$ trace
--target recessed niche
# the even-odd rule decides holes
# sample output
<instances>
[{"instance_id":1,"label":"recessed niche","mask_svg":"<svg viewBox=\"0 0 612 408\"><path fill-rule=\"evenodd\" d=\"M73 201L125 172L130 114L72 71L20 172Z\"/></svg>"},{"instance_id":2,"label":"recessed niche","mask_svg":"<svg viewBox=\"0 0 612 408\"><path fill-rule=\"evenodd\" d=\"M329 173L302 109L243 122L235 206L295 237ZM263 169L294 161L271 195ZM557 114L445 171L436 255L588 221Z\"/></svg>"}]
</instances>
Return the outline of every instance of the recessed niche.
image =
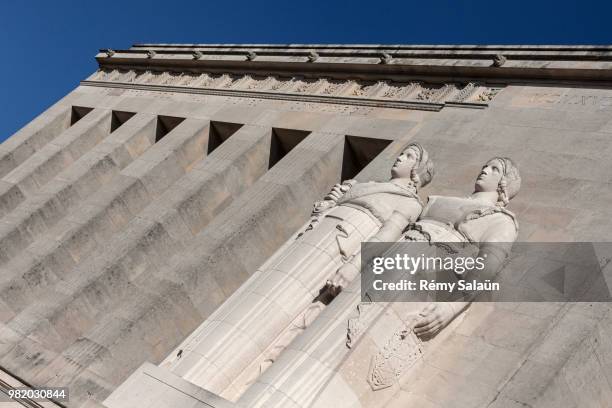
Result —
<instances>
[{"instance_id":1,"label":"recessed niche","mask_svg":"<svg viewBox=\"0 0 612 408\"><path fill-rule=\"evenodd\" d=\"M350 136L346 136L345 140L341 176L341 180L345 180L353 178L360 172L379 154L391 143L391 140L384 139Z\"/></svg>"},{"instance_id":2,"label":"recessed niche","mask_svg":"<svg viewBox=\"0 0 612 408\"><path fill-rule=\"evenodd\" d=\"M227 122L211 121L209 129L208 150L207 154L211 153L244 125L241 124Z\"/></svg>"},{"instance_id":3,"label":"recessed niche","mask_svg":"<svg viewBox=\"0 0 612 408\"><path fill-rule=\"evenodd\" d=\"M155 140L156 144L159 141L170 132L178 125L186 119L184 118L158 115L157 119L156 132L156 136Z\"/></svg>"},{"instance_id":4,"label":"recessed niche","mask_svg":"<svg viewBox=\"0 0 612 408\"><path fill-rule=\"evenodd\" d=\"M89 107L84 107L74 106L73 105L71 113L70 126L74 125L76 123L94 109Z\"/></svg>"},{"instance_id":5,"label":"recessed niche","mask_svg":"<svg viewBox=\"0 0 612 408\"><path fill-rule=\"evenodd\" d=\"M268 168L271 168L311 133L307 131L290 129L274 128L272 130L270 149L269 164Z\"/></svg>"},{"instance_id":6,"label":"recessed niche","mask_svg":"<svg viewBox=\"0 0 612 408\"><path fill-rule=\"evenodd\" d=\"M112 133L126 122L136 114L134 112L116 111L112 111L111 118L111 122L110 133Z\"/></svg>"}]
</instances>

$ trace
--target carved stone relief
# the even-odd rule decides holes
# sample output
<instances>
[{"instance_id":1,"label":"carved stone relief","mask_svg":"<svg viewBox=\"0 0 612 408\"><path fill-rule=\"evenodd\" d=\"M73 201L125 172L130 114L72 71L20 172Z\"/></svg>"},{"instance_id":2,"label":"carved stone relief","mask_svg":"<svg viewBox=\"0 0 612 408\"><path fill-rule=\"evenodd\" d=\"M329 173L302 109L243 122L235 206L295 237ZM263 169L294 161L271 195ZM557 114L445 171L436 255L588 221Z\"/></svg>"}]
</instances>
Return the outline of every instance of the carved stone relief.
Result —
<instances>
[{"instance_id":1,"label":"carved stone relief","mask_svg":"<svg viewBox=\"0 0 612 408\"><path fill-rule=\"evenodd\" d=\"M324 80L326 81L326 85L322 91L321 92L322 95L334 95L340 92L343 87L345 86L346 82L342 81L334 80Z\"/></svg>"},{"instance_id":2,"label":"carved stone relief","mask_svg":"<svg viewBox=\"0 0 612 408\"><path fill-rule=\"evenodd\" d=\"M396 331L382 349L372 357L367 378L369 384L374 391L390 387L401 377L404 372L422 358L423 353L421 340L416 335L411 328L407 328Z\"/></svg>"},{"instance_id":3,"label":"carved stone relief","mask_svg":"<svg viewBox=\"0 0 612 408\"><path fill-rule=\"evenodd\" d=\"M356 342L364 331L368 327L370 322L368 321L367 317L369 309L374 306L370 303L366 302L362 302L357 305L357 315L353 317L348 319L347 328L347 335L346 344L347 348L351 348Z\"/></svg>"},{"instance_id":4,"label":"carved stone relief","mask_svg":"<svg viewBox=\"0 0 612 408\"><path fill-rule=\"evenodd\" d=\"M477 91L478 87L479 86L472 82L470 82L461 89L459 91L455 96L453 100L455 102L463 102L467 100L469 98Z\"/></svg>"},{"instance_id":5,"label":"carved stone relief","mask_svg":"<svg viewBox=\"0 0 612 408\"><path fill-rule=\"evenodd\" d=\"M413 90L415 84L405 84L401 83L385 82L384 90L381 96L384 98L399 98L404 94L408 93Z\"/></svg>"},{"instance_id":6,"label":"carved stone relief","mask_svg":"<svg viewBox=\"0 0 612 408\"><path fill-rule=\"evenodd\" d=\"M241 91L275 92L304 95L360 98L372 100L390 100L413 101L417 103L437 103L454 102L489 103L501 89L499 87L493 88L480 84L469 83L465 84L430 84L419 82L405 82L385 81L371 82L325 78L284 77L268 76L255 77L249 74L212 74L208 73L140 71L132 69L100 69L90 77L88 81L180 87L222 89Z\"/></svg>"},{"instance_id":7,"label":"carved stone relief","mask_svg":"<svg viewBox=\"0 0 612 408\"><path fill-rule=\"evenodd\" d=\"M479 102L488 102L492 100L497 94L502 89L500 88L486 88L476 97L476 101Z\"/></svg>"}]
</instances>

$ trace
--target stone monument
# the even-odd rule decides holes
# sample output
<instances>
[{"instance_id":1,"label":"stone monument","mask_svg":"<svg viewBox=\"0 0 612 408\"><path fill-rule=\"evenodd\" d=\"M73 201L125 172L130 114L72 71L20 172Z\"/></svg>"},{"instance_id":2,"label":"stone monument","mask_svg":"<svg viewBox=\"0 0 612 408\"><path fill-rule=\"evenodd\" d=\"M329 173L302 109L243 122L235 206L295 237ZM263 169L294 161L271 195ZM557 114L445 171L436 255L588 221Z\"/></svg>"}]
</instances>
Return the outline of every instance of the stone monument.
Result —
<instances>
[{"instance_id":1,"label":"stone monument","mask_svg":"<svg viewBox=\"0 0 612 408\"><path fill-rule=\"evenodd\" d=\"M326 407L332 400L337 407L369 406L386 407L394 395L379 391L410 380L402 377L418 375L418 363L432 349L445 341L435 336L468 306L468 302L439 302L426 305L416 302L403 303L392 308L388 303L361 303L360 280L355 278L356 263L348 263L342 266L332 281L332 285L346 285L350 287L320 315L321 322L312 322L314 327L307 329L279 360L268 374L264 374L239 401L243 406L268 406L269 400L279 406L306 407ZM518 169L512 160L500 157L489 160L483 167L475 182L474 193L468 197L454 197L432 196L415 223L410 223L400 241L441 242L445 243L462 242L481 243L478 256L486 257L485 274L494 276L508 256L511 244L517 238L518 226L514 215L504 208L517 193L521 183ZM318 384L316 393L306 394L297 386L300 381ZM322 338L321 333L339 333L344 329L347 335ZM367 370L355 371L354 367L363 367L364 360L370 364ZM347 319L347 310L358 313ZM305 379L304 372L309 372L310 380Z\"/></svg>"},{"instance_id":2,"label":"stone monument","mask_svg":"<svg viewBox=\"0 0 612 408\"><path fill-rule=\"evenodd\" d=\"M0 391L24 385L70 387L70 400L44 403L85 408L291 406L281 395L292 395L296 406L413 406L426 407L605 406L612 398L609 363L612 316L607 302L473 303L449 323L446 311L421 303L361 304L359 281L354 271L360 239L397 241L408 223L430 223L427 228L442 228L433 218L461 219L452 209L473 182L473 176L490 157L511 157L522 173L521 193L514 198L512 181L477 196L501 199L460 227L469 235L492 219L513 227L511 211L520 222L514 248L522 242L611 242L612 106L612 46L512 46L139 44L127 49L102 49L95 55L99 68L72 91L0 145ZM390 208L382 209L362 192L375 190L376 185L395 190ZM414 188L426 184L424 151L435 164L435 180L417 192L426 206L420 206ZM332 253L305 247L326 230ZM398 156L402 182L388 184L388 171ZM489 162L484 179L496 165L501 174L515 167L504 159ZM284 251L302 251L303 264L285 264ZM359 225L332 220L336 211L359 220ZM228 390L218 379L229 374L236 387ZM267 274L272 277L253 292L251 284ZM601 259L604 278L611 273L610 264ZM408 171L413 160L422 164L416 172ZM403 233L418 239L418 229ZM325 197L313 212L311 204ZM207 356L207 346L219 352ZM603 281L592 290L608 287Z\"/></svg>"},{"instance_id":3,"label":"stone monument","mask_svg":"<svg viewBox=\"0 0 612 408\"><path fill-rule=\"evenodd\" d=\"M285 244L231 297L180 346L182 353L165 360L163 366L193 382L228 399L235 400L277 357L302 329L308 326L323 305L319 302L313 302L337 269L346 262L359 257L361 242L376 238L383 240L399 238L392 232L400 230L410 222L415 221L421 212L422 205L417 195L417 186L428 184L433 175L433 166L426 151L419 144L411 143L397 158L391 170L391 181L382 183L378 182L360 183L349 181L335 187L323 201L315 203L312 219L305 228Z\"/></svg>"}]
</instances>

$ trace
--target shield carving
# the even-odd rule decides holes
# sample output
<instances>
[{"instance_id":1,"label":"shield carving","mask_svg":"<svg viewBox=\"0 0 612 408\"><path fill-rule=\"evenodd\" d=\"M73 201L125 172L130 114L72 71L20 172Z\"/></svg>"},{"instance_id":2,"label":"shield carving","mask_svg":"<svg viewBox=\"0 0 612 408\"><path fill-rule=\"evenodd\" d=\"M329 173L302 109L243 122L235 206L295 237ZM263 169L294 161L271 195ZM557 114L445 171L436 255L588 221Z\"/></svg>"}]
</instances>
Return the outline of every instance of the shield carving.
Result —
<instances>
[{"instance_id":1,"label":"shield carving","mask_svg":"<svg viewBox=\"0 0 612 408\"><path fill-rule=\"evenodd\" d=\"M382 350L372 357L368 374L367 380L373 391L384 389L393 385L406 370L415 364L418 360L422 358L422 343L411 328L409 329L404 329L395 332Z\"/></svg>"}]
</instances>

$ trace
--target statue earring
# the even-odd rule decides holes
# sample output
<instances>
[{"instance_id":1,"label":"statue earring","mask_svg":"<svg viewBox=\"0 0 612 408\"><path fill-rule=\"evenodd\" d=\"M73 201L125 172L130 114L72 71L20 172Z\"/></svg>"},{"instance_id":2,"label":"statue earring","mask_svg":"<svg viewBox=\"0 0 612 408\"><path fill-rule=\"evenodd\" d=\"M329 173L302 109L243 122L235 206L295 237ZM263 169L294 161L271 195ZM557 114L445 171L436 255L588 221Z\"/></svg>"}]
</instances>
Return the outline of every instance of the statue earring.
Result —
<instances>
[{"instance_id":1,"label":"statue earring","mask_svg":"<svg viewBox=\"0 0 612 408\"><path fill-rule=\"evenodd\" d=\"M506 206L509 202L507 195L507 182L505 178L506 177L502 177L498 185L498 190L497 188L498 196L498 205L502 206Z\"/></svg>"},{"instance_id":2,"label":"statue earring","mask_svg":"<svg viewBox=\"0 0 612 408\"><path fill-rule=\"evenodd\" d=\"M414 186L419 186L420 184L420 179L415 168L412 168L411 170L410 177L411 181L416 185Z\"/></svg>"}]
</instances>

